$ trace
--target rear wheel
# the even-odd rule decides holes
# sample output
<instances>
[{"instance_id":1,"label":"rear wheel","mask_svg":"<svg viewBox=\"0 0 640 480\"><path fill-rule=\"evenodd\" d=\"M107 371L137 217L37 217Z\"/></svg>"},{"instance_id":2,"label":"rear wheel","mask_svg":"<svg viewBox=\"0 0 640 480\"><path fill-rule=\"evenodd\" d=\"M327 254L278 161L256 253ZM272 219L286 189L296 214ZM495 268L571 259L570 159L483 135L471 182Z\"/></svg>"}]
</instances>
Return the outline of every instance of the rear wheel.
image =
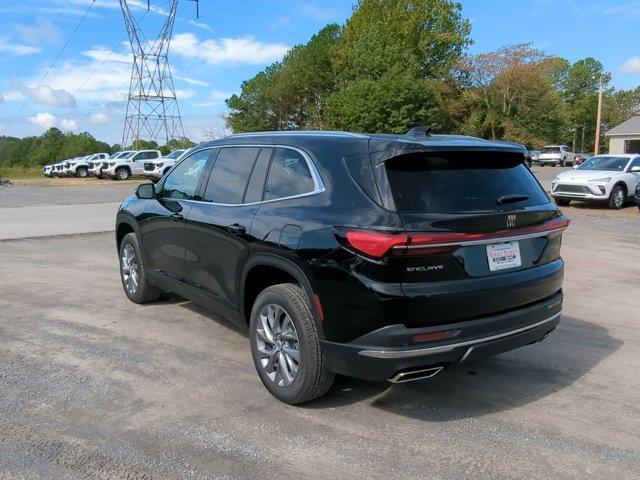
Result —
<instances>
[{"instance_id":1,"label":"rear wheel","mask_svg":"<svg viewBox=\"0 0 640 480\"><path fill-rule=\"evenodd\" d=\"M81 178L86 178L88 175L88 169L85 167L79 167L76 172L76 177Z\"/></svg>"},{"instance_id":2,"label":"rear wheel","mask_svg":"<svg viewBox=\"0 0 640 480\"><path fill-rule=\"evenodd\" d=\"M159 297L161 292L158 288L151 285L147 276L142 259L140 247L135 233L129 233L123 237L120 247L120 270L122 283L125 293L130 300L135 303L141 304L156 301Z\"/></svg>"},{"instance_id":3,"label":"rear wheel","mask_svg":"<svg viewBox=\"0 0 640 480\"><path fill-rule=\"evenodd\" d=\"M290 404L302 403L322 396L331 387L335 374L328 369L320 348L318 330L305 292L299 285L288 283L268 287L259 294L252 308L250 323L250 338L252 355L256 369L261 380L270 393L283 402Z\"/></svg>"},{"instance_id":4,"label":"rear wheel","mask_svg":"<svg viewBox=\"0 0 640 480\"><path fill-rule=\"evenodd\" d=\"M567 206L570 204L571 200L565 199L556 198L555 201L555 203L559 206Z\"/></svg>"},{"instance_id":5,"label":"rear wheel","mask_svg":"<svg viewBox=\"0 0 640 480\"><path fill-rule=\"evenodd\" d=\"M624 206L626 195L624 188L620 185L616 185L613 189L610 194L608 203L608 207L612 209L620 209Z\"/></svg>"},{"instance_id":6,"label":"rear wheel","mask_svg":"<svg viewBox=\"0 0 640 480\"><path fill-rule=\"evenodd\" d=\"M116 179L121 180L125 180L129 179L130 175L129 169L122 167L116 170Z\"/></svg>"}]
</instances>

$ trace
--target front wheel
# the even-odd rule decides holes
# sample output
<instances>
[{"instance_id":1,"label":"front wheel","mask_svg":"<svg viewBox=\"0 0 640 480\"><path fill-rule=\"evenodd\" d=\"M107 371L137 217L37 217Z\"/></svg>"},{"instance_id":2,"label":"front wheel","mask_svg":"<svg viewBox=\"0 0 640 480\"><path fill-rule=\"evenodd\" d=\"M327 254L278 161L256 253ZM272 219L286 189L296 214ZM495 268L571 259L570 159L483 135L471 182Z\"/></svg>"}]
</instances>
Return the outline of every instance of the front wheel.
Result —
<instances>
[{"instance_id":1,"label":"front wheel","mask_svg":"<svg viewBox=\"0 0 640 480\"><path fill-rule=\"evenodd\" d=\"M79 167L76 172L76 177L81 178L86 178L88 175L88 169L85 167Z\"/></svg>"},{"instance_id":2,"label":"front wheel","mask_svg":"<svg viewBox=\"0 0 640 480\"><path fill-rule=\"evenodd\" d=\"M623 187L619 185L616 185L611 192L608 203L608 207L612 209L620 209L624 206L625 200L626 195Z\"/></svg>"},{"instance_id":3,"label":"front wheel","mask_svg":"<svg viewBox=\"0 0 640 480\"><path fill-rule=\"evenodd\" d=\"M159 289L150 284L142 259L140 247L135 233L128 233L123 239L121 243L119 252L120 262L120 271L123 287L126 295L132 302L140 304L152 302L158 299L161 293Z\"/></svg>"},{"instance_id":4,"label":"front wheel","mask_svg":"<svg viewBox=\"0 0 640 480\"><path fill-rule=\"evenodd\" d=\"M116 178L119 180L125 180L129 179L130 175L129 169L125 168L119 168L116 172Z\"/></svg>"},{"instance_id":5,"label":"front wheel","mask_svg":"<svg viewBox=\"0 0 640 480\"><path fill-rule=\"evenodd\" d=\"M262 382L272 395L281 401L290 404L297 404L317 398L325 394L332 385L335 375L329 370L324 357L321 351L316 323L310 308L308 298L303 288L295 284L288 283L271 286L261 292L254 303L251 314L250 325L250 338L252 355L257 372Z\"/></svg>"}]
</instances>

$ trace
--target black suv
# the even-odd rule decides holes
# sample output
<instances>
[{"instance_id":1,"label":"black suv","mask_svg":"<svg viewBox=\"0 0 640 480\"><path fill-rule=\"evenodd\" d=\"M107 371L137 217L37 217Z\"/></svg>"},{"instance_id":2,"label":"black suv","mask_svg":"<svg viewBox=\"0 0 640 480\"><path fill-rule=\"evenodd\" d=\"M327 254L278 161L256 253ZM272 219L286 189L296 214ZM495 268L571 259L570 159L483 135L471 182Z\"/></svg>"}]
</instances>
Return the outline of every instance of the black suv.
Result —
<instances>
[{"instance_id":1,"label":"black suv","mask_svg":"<svg viewBox=\"0 0 640 480\"><path fill-rule=\"evenodd\" d=\"M528 155L523 146L460 136L430 135L426 129L415 129L404 135L371 135L337 132L277 132L235 135L199 145L155 185L143 184L123 203L117 215L116 232L122 281L127 296L135 303L154 301L162 291L173 291L248 327L255 368L267 389L280 400L293 404L316 398L328 390L336 373L378 381L402 382L432 377L450 365L500 353L543 340L558 325L562 304L563 261L560 257L561 236L568 223L523 163Z\"/></svg>"}]
</instances>

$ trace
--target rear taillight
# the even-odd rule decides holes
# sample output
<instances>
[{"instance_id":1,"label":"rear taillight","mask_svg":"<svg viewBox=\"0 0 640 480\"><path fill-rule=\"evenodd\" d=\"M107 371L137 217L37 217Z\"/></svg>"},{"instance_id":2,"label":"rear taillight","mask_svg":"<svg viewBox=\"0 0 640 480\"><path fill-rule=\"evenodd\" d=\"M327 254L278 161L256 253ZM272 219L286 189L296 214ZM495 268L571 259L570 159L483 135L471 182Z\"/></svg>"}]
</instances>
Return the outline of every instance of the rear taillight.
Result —
<instances>
[{"instance_id":1,"label":"rear taillight","mask_svg":"<svg viewBox=\"0 0 640 480\"><path fill-rule=\"evenodd\" d=\"M413 233L392 233L383 231L367 230L351 230L344 232L344 238L350 247L363 254L378 259L391 255L423 255L447 253L451 253L461 246L488 243L494 240L518 239L519 237L540 236L546 235L551 236L561 235L571 221L566 217L562 216L541 224L517 229L513 229L490 232L470 233L448 232Z\"/></svg>"}]
</instances>

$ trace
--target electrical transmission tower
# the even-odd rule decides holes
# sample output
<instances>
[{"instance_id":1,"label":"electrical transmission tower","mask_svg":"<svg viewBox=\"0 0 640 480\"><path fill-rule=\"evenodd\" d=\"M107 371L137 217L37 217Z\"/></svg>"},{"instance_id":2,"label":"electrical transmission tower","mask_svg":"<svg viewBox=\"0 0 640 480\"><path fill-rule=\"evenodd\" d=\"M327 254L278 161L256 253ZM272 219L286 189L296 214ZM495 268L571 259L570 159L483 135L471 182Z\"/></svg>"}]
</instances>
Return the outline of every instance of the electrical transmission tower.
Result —
<instances>
[{"instance_id":1,"label":"electrical transmission tower","mask_svg":"<svg viewBox=\"0 0 640 480\"><path fill-rule=\"evenodd\" d=\"M152 140L161 145L172 139L180 139L185 136L168 59L168 54L174 22L177 10L178 0L170 0L169 13L161 30L154 42L148 42L138 23L131 12L126 0L119 0L131 45L133 56L133 62L125 121L122 140L122 148L135 144L136 140Z\"/></svg>"}]
</instances>

